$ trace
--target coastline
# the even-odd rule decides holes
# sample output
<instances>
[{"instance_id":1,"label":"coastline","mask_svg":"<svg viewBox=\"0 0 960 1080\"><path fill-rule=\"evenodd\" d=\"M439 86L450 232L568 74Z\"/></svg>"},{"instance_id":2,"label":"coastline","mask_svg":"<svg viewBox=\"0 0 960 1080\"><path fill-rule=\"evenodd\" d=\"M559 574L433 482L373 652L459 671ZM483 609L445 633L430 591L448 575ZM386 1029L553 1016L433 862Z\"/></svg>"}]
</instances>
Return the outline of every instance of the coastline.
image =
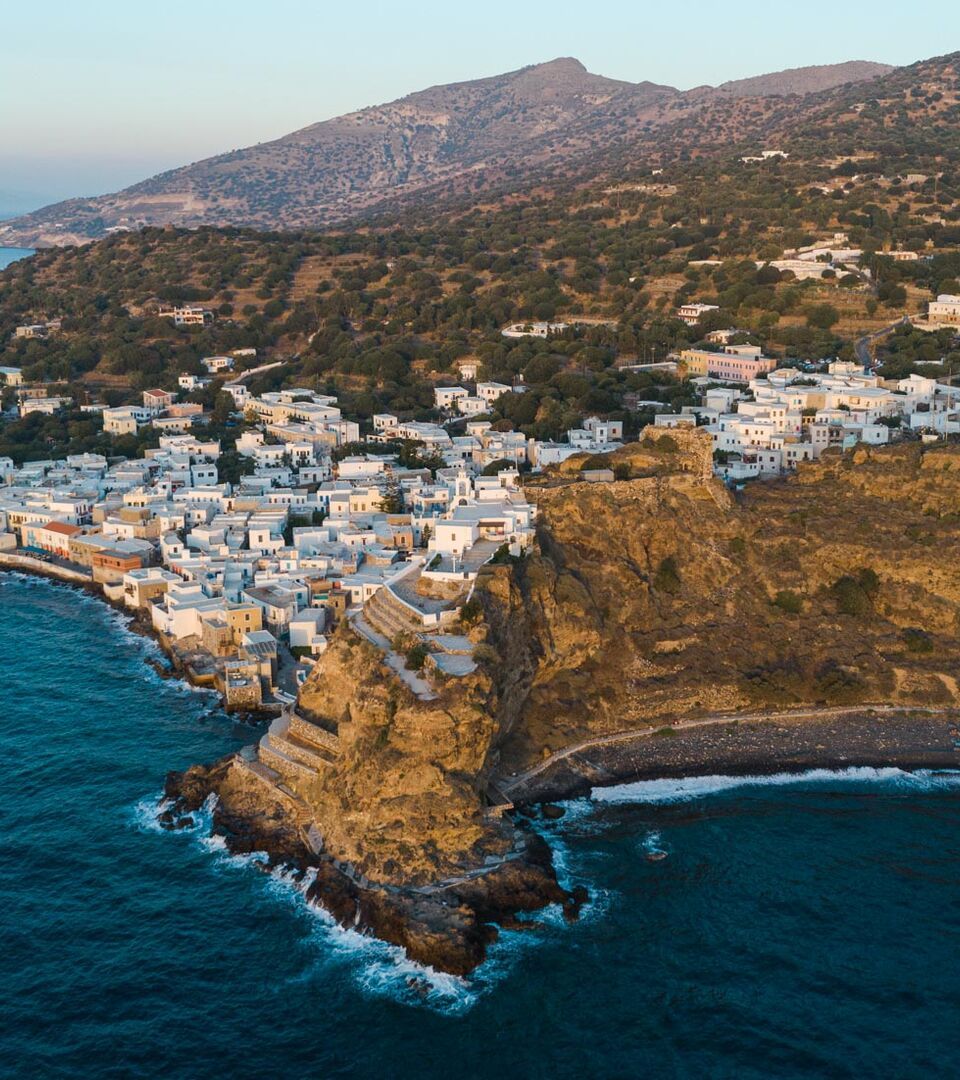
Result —
<instances>
[{"instance_id":1,"label":"coastline","mask_svg":"<svg viewBox=\"0 0 960 1080\"><path fill-rule=\"evenodd\" d=\"M127 630L155 643L165 657L169 667L148 659L144 660L160 677L179 680L196 689L206 690L216 694L220 708L226 709L223 695L207 682L201 683L194 678L191 672L165 640L139 612L109 598L91 576L80 571L9 552L0 552L0 573L21 574L42 579L73 588L102 603L108 608L125 619ZM263 708L259 710L244 710L233 715L250 717L257 722L263 722L277 715L277 709Z\"/></svg>"},{"instance_id":2,"label":"coastline","mask_svg":"<svg viewBox=\"0 0 960 1080\"><path fill-rule=\"evenodd\" d=\"M960 769L960 709L917 706L898 709L865 705L819 717L810 713L785 713L758 720L741 720L732 715L727 723L640 731L621 740L591 747L563 758L531 778L500 784L518 807L589 796L592 789L639 781L716 775L741 776L799 773L812 769L843 770L852 767L897 767L910 771L920 769Z\"/></svg>"},{"instance_id":3,"label":"coastline","mask_svg":"<svg viewBox=\"0 0 960 1080\"><path fill-rule=\"evenodd\" d=\"M266 868L284 867L305 884L306 899L319 904L343 926L357 929L404 948L411 959L446 972L465 975L484 961L487 945L496 938L496 927L532 930L538 924L517 917L558 902L572 921L589 897L583 888L567 894L555 879L550 846L530 826L531 819L563 815L554 808L536 806L590 796L593 789L649 780L718 775L744 777L826 770L841 772L859 766L957 771L960 767L960 709L860 707L831 711L819 718L808 713L781 714L758 720L719 722L685 728L648 730L567 756L513 791L513 807L505 812L524 839L522 857L471 878L422 888L371 882L330 858L311 843L311 822L301 817L305 808L253 772L243 753L166 778L166 828L175 828L214 795L212 827L233 854L267 853Z\"/></svg>"},{"instance_id":4,"label":"coastline","mask_svg":"<svg viewBox=\"0 0 960 1080\"><path fill-rule=\"evenodd\" d=\"M491 786L491 801L502 803L505 791L514 808L506 810L521 840L512 860L457 880L420 885L372 882L326 855L318 844L304 805L257 773L248 751L239 751L209 766L168 774L158 821L172 831L190 823L212 795L212 830L233 854L266 853L265 869L286 868L303 887L307 900L322 906L337 922L404 948L411 960L462 976L482 963L499 927L535 930L537 923L521 917L554 902L572 921L588 897L583 889L569 893L555 880L550 847L529 825L536 805L590 796L593 789L647 780L716 775L748 777L822 769L841 771L857 766L942 770L960 769L960 708L863 706L841 708L723 717L675 722L679 726L620 733L558 752L516 779L502 777ZM110 601L86 574L24 557L0 552L0 572L23 573L78 588L123 614L131 630L164 646L152 628L123 605ZM176 667L176 658L164 650L172 666L161 674L189 681L189 673Z\"/></svg>"}]
</instances>

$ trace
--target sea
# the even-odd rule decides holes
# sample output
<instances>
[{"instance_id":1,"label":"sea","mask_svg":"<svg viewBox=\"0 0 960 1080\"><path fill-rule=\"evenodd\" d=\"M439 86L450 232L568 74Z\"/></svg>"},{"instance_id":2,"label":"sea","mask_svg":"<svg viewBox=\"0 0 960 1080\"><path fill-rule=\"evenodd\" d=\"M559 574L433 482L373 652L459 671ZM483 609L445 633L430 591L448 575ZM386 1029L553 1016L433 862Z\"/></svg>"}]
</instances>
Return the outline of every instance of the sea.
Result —
<instances>
[{"instance_id":1,"label":"sea","mask_svg":"<svg viewBox=\"0 0 960 1080\"><path fill-rule=\"evenodd\" d=\"M0 247L0 270L2 270L14 262L21 259L26 258L34 254L34 250L25 248Z\"/></svg>"},{"instance_id":2,"label":"sea","mask_svg":"<svg viewBox=\"0 0 960 1080\"><path fill-rule=\"evenodd\" d=\"M414 966L398 949L337 927L280 874L268 874L255 858L232 858L209 832L209 814L182 834L161 831L155 817L166 771L212 760L255 739L261 731L227 717L212 698L156 671L163 659L153 643L130 632L122 615L68 586L0 573L0 795L0 1075L13 1077L154 1078L366 1077L639 1078L948 1077L960 1074L960 776L885 769L741 779L714 777L624 785L566 804L563 819L542 823L564 883L587 885L592 899L575 926L548 909L536 929L503 934L485 964L466 980Z\"/></svg>"}]
</instances>

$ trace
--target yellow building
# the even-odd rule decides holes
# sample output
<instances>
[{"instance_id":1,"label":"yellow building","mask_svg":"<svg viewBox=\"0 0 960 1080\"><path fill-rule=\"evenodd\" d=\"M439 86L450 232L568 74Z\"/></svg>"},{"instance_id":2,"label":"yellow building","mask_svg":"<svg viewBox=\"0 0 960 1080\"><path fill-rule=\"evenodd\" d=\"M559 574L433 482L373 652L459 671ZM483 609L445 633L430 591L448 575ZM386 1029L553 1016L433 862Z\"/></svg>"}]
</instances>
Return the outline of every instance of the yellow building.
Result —
<instances>
[{"instance_id":1,"label":"yellow building","mask_svg":"<svg viewBox=\"0 0 960 1080\"><path fill-rule=\"evenodd\" d=\"M236 603L228 605L225 614L225 619L231 630L235 644L239 645L245 633L262 630L262 610L258 605L251 603Z\"/></svg>"}]
</instances>

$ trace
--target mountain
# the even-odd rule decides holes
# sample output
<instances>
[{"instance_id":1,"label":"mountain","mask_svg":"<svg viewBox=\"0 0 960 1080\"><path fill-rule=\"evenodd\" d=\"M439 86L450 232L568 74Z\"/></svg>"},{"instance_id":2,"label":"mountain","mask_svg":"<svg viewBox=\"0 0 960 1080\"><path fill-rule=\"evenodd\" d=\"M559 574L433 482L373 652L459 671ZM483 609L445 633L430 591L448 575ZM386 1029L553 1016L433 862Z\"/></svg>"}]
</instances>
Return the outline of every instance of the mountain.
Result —
<instances>
[{"instance_id":1,"label":"mountain","mask_svg":"<svg viewBox=\"0 0 960 1080\"><path fill-rule=\"evenodd\" d=\"M66 200L11 221L0 232L0 243L40 246L82 243L115 229L151 225L238 225L264 229L317 227L347 220L381 203L451 179L481 191L491 178L518 177L538 162L570 162L580 154L634 133L652 130L720 99L805 93L877 77L892 69L886 65L862 62L798 69L686 92L648 82L630 83L592 74L575 58L561 58L494 77L428 88L385 105L370 107L310 126L272 141L211 158L158 175L112 195Z\"/></svg>"},{"instance_id":2,"label":"mountain","mask_svg":"<svg viewBox=\"0 0 960 1080\"><path fill-rule=\"evenodd\" d=\"M807 94L830 89L843 84L863 82L885 74L894 69L888 65L866 61L850 61L838 64L804 67L727 82L716 88L717 95L731 97L759 97L796 94Z\"/></svg>"}]
</instances>

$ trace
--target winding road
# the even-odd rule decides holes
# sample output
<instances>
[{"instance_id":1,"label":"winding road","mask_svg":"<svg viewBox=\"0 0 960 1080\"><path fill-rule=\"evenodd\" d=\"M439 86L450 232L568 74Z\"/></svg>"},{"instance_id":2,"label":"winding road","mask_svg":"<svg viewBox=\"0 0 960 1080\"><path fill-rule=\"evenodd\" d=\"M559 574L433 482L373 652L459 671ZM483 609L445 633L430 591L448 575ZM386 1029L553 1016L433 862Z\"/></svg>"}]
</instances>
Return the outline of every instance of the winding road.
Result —
<instances>
[{"instance_id":1,"label":"winding road","mask_svg":"<svg viewBox=\"0 0 960 1080\"><path fill-rule=\"evenodd\" d=\"M906 315L891 324L879 330L860 338L855 342L854 351L857 359L864 367L869 369L874 366L874 360L871 350L872 345L893 333L900 325L909 325L911 321L910 316Z\"/></svg>"}]
</instances>

